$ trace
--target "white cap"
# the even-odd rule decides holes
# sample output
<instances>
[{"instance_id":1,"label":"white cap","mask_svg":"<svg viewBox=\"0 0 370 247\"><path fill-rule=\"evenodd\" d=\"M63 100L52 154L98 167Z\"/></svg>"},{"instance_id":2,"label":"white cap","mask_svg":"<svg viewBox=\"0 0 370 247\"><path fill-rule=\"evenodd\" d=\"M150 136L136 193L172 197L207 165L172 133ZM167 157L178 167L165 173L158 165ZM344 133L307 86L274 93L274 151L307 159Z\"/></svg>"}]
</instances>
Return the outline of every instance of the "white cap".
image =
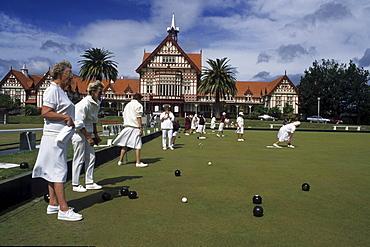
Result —
<instances>
[{"instance_id":1,"label":"white cap","mask_svg":"<svg viewBox=\"0 0 370 247\"><path fill-rule=\"evenodd\" d=\"M245 114L243 112L239 112L239 115L242 116Z\"/></svg>"},{"instance_id":2,"label":"white cap","mask_svg":"<svg viewBox=\"0 0 370 247\"><path fill-rule=\"evenodd\" d=\"M222 115L226 115L226 112L223 112Z\"/></svg>"}]
</instances>

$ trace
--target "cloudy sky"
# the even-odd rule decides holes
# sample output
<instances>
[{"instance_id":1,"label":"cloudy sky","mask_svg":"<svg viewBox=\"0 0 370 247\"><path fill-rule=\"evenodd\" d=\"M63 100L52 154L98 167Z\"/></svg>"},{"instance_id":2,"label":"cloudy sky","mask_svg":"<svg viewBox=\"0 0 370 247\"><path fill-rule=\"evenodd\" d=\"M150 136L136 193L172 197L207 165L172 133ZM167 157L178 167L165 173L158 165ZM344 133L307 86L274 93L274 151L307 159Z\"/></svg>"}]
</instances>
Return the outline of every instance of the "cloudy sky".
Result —
<instances>
[{"instance_id":1,"label":"cloudy sky","mask_svg":"<svg viewBox=\"0 0 370 247\"><path fill-rule=\"evenodd\" d=\"M58 61L67 60L72 62L74 74L78 74L79 69L78 62L85 50L93 47L104 48L114 53L114 60L119 63L119 75L125 78L139 78L135 70L141 64L144 51L152 52L167 35L166 29L171 23L172 12L175 14L176 25L180 28L178 43L186 53L199 53L202 49L203 65L207 67L206 60L227 57L230 65L236 68L237 81L270 81L286 73L296 85L305 69L309 68L314 60L333 59L339 63L348 63L351 59L360 67L370 70L370 0L341 0L337 1L327 0L152 0L52 0L39 0L35 1L23 0L14 1L0 1L0 78L4 77L11 67L15 70L20 70L25 63L31 74L43 74Z\"/></svg>"}]
</instances>

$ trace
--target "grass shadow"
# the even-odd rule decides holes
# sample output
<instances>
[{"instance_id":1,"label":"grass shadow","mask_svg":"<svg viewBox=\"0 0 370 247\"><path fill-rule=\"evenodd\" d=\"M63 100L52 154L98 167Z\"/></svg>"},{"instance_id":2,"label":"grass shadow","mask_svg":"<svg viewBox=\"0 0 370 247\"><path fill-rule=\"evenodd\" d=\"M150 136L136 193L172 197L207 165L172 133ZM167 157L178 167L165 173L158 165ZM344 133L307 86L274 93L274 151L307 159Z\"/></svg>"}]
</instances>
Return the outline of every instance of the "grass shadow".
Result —
<instances>
[{"instance_id":1,"label":"grass shadow","mask_svg":"<svg viewBox=\"0 0 370 247\"><path fill-rule=\"evenodd\" d=\"M142 178L142 176L119 176L121 177L108 178L98 181L98 184L103 185L115 185L115 184L129 180L138 179Z\"/></svg>"},{"instance_id":2,"label":"grass shadow","mask_svg":"<svg viewBox=\"0 0 370 247\"><path fill-rule=\"evenodd\" d=\"M117 197L123 197L120 193L120 189L123 187L129 188L129 186L118 186L114 187L109 187L103 188L103 190L96 191L96 193L76 199L70 200L68 201L68 205L72 207L74 207L76 212L80 212L80 211L91 207L95 205L96 204L100 204L106 202L102 197L102 193L106 192L110 193L112 197L111 200L112 200Z\"/></svg>"}]
</instances>

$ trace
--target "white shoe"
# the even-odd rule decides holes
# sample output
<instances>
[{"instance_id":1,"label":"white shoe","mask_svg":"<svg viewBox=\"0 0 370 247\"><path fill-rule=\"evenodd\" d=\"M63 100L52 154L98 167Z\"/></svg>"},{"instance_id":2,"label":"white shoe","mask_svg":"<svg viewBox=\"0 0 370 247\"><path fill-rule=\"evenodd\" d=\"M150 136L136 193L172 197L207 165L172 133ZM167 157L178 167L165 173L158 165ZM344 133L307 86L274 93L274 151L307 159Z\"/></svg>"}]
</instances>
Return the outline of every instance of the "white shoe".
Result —
<instances>
[{"instance_id":1,"label":"white shoe","mask_svg":"<svg viewBox=\"0 0 370 247\"><path fill-rule=\"evenodd\" d=\"M73 211L73 208L69 208L69 210L67 211L63 211L59 210L58 213L58 218L59 220L74 221L78 221L83 219L83 217L82 215L77 213Z\"/></svg>"},{"instance_id":2,"label":"white shoe","mask_svg":"<svg viewBox=\"0 0 370 247\"><path fill-rule=\"evenodd\" d=\"M238 139L239 143L240 142L244 141L244 139Z\"/></svg>"},{"instance_id":3,"label":"white shoe","mask_svg":"<svg viewBox=\"0 0 370 247\"><path fill-rule=\"evenodd\" d=\"M163 146L163 150L166 150L168 148L164 147Z\"/></svg>"},{"instance_id":4,"label":"white shoe","mask_svg":"<svg viewBox=\"0 0 370 247\"><path fill-rule=\"evenodd\" d=\"M136 167L146 167L149 165L147 164L146 164L142 162L140 164L136 163Z\"/></svg>"},{"instance_id":5,"label":"white shoe","mask_svg":"<svg viewBox=\"0 0 370 247\"><path fill-rule=\"evenodd\" d=\"M94 183L90 185L86 185L86 189L89 190L97 190L102 189L102 186L95 183Z\"/></svg>"},{"instance_id":6,"label":"white shoe","mask_svg":"<svg viewBox=\"0 0 370 247\"><path fill-rule=\"evenodd\" d=\"M225 137L225 135L222 135L222 137Z\"/></svg>"},{"instance_id":7,"label":"white shoe","mask_svg":"<svg viewBox=\"0 0 370 247\"><path fill-rule=\"evenodd\" d=\"M275 143L272 145L277 148L283 148L281 147Z\"/></svg>"},{"instance_id":8,"label":"white shoe","mask_svg":"<svg viewBox=\"0 0 370 247\"><path fill-rule=\"evenodd\" d=\"M296 147L292 145L288 145L288 148L294 148Z\"/></svg>"},{"instance_id":9,"label":"white shoe","mask_svg":"<svg viewBox=\"0 0 370 247\"><path fill-rule=\"evenodd\" d=\"M73 186L73 191L78 192L85 192L88 190L86 189L81 185L77 185L79 186Z\"/></svg>"},{"instance_id":10,"label":"white shoe","mask_svg":"<svg viewBox=\"0 0 370 247\"><path fill-rule=\"evenodd\" d=\"M220 137L220 135L218 134L215 135L218 137Z\"/></svg>"},{"instance_id":11,"label":"white shoe","mask_svg":"<svg viewBox=\"0 0 370 247\"><path fill-rule=\"evenodd\" d=\"M185 135L191 135L189 133L185 133Z\"/></svg>"},{"instance_id":12,"label":"white shoe","mask_svg":"<svg viewBox=\"0 0 370 247\"><path fill-rule=\"evenodd\" d=\"M169 147L170 150L174 150L174 148L173 147Z\"/></svg>"},{"instance_id":13,"label":"white shoe","mask_svg":"<svg viewBox=\"0 0 370 247\"><path fill-rule=\"evenodd\" d=\"M55 214L59 212L60 206L58 205L59 206L48 205L47 209L47 213L48 215L51 214Z\"/></svg>"},{"instance_id":14,"label":"white shoe","mask_svg":"<svg viewBox=\"0 0 370 247\"><path fill-rule=\"evenodd\" d=\"M118 165L125 165L127 163L125 162L118 161Z\"/></svg>"}]
</instances>

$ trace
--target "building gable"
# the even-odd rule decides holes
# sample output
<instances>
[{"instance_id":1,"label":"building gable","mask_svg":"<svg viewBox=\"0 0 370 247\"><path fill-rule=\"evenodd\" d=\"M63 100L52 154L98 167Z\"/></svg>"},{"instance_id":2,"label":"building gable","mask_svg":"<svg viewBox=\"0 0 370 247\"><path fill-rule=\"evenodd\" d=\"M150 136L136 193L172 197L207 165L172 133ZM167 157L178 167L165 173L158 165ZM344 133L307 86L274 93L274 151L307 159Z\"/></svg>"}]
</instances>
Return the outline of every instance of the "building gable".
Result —
<instances>
[{"instance_id":1,"label":"building gable","mask_svg":"<svg viewBox=\"0 0 370 247\"><path fill-rule=\"evenodd\" d=\"M201 72L200 65L195 63L182 49L174 39L169 34L154 51L150 54L146 53L144 55L142 64L135 71L140 74L140 73L143 68L147 68L152 67L152 68L159 67L165 68L166 64L169 67L179 63L181 68L188 68L195 69L199 73ZM192 54L192 57L201 62L198 57L194 56L199 54ZM201 56L201 54L198 55Z\"/></svg>"}]
</instances>

